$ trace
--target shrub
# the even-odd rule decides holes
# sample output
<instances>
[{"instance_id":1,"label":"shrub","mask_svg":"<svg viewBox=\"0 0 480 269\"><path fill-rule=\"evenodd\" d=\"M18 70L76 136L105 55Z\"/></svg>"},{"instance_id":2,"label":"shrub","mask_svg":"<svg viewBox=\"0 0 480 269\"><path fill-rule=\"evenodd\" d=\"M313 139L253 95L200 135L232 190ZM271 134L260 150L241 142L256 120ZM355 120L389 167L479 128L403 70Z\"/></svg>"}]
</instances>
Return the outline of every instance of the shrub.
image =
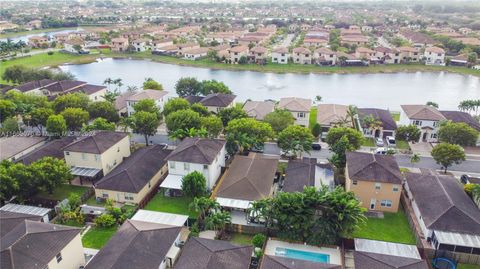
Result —
<instances>
[{"instance_id":1,"label":"shrub","mask_svg":"<svg viewBox=\"0 0 480 269\"><path fill-rule=\"evenodd\" d=\"M105 228L114 226L116 224L116 220L115 219L112 215L108 214L104 214L102 215L101 215L95 219L95 223L98 227L102 227Z\"/></svg>"},{"instance_id":2,"label":"shrub","mask_svg":"<svg viewBox=\"0 0 480 269\"><path fill-rule=\"evenodd\" d=\"M266 236L263 234L256 234L252 239L252 243L255 247L259 248L263 248L264 242L265 244Z\"/></svg>"},{"instance_id":3,"label":"shrub","mask_svg":"<svg viewBox=\"0 0 480 269\"><path fill-rule=\"evenodd\" d=\"M199 233L200 231L197 223L195 223L191 226L190 230L191 234L190 232L190 236L194 236L195 237L199 236Z\"/></svg>"},{"instance_id":4,"label":"shrub","mask_svg":"<svg viewBox=\"0 0 480 269\"><path fill-rule=\"evenodd\" d=\"M68 203L71 209L73 210L79 206L80 206L81 202L81 199L79 195L74 193L73 193L69 195L68 199Z\"/></svg>"},{"instance_id":5,"label":"shrub","mask_svg":"<svg viewBox=\"0 0 480 269\"><path fill-rule=\"evenodd\" d=\"M315 123L312 128L312 135L317 138L318 138L321 133L321 128L320 124L316 123Z\"/></svg>"},{"instance_id":6,"label":"shrub","mask_svg":"<svg viewBox=\"0 0 480 269\"><path fill-rule=\"evenodd\" d=\"M52 51L47 52L48 55L53 55L55 53Z\"/></svg>"},{"instance_id":7,"label":"shrub","mask_svg":"<svg viewBox=\"0 0 480 269\"><path fill-rule=\"evenodd\" d=\"M472 193L475 187L475 184L467 183L469 184L465 184L464 186L464 190L467 194L472 195Z\"/></svg>"}]
</instances>

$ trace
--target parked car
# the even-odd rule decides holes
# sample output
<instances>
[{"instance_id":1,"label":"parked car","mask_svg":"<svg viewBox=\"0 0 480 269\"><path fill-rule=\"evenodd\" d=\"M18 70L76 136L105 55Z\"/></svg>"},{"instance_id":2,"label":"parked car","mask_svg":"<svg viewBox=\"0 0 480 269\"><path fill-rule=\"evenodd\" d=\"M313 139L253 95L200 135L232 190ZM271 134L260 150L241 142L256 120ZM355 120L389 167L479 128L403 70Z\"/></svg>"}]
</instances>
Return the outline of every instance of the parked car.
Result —
<instances>
[{"instance_id":1,"label":"parked car","mask_svg":"<svg viewBox=\"0 0 480 269\"><path fill-rule=\"evenodd\" d=\"M264 153L264 146L255 146L249 151L259 153Z\"/></svg>"},{"instance_id":2,"label":"parked car","mask_svg":"<svg viewBox=\"0 0 480 269\"><path fill-rule=\"evenodd\" d=\"M394 137L392 136L387 136L386 139L387 145L390 147L394 147L396 146L396 142Z\"/></svg>"},{"instance_id":3,"label":"parked car","mask_svg":"<svg viewBox=\"0 0 480 269\"><path fill-rule=\"evenodd\" d=\"M387 149L383 147L379 147L381 148L378 148L375 150L375 154L384 155L388 154L387 153Z\"/></svg>"},{"instance_id":4,"label":"parked car","mask_svg":"<svg viewBox=\"0 0 480 269\"><path fill-rule=\"evenodd\" d=\"M318 143L313 143L312 146L312 150L317 150L315 151L321 150L321 145Z\"/></svg>"},{"instance_id":5,"label":"parked car","mask_svg":"<svg viewBox=\"0 0 480 269\"><path fill-rule=\"evenodd\" d=\"M384 142L382 138L378 137L375 139L375 143L377 147L382 147L384 146Z\"/></svg>"},{"instance_id":6,"label":"parked car","mask_svg":"<svg viewBox=\"0 0 480 269\"><path fill-rule=\"evenodd\" d=\"M465 174L463 175L462 175L460 179L462 184L480 184L480 177L475 177Z\"/></svg>"}]
</instances>

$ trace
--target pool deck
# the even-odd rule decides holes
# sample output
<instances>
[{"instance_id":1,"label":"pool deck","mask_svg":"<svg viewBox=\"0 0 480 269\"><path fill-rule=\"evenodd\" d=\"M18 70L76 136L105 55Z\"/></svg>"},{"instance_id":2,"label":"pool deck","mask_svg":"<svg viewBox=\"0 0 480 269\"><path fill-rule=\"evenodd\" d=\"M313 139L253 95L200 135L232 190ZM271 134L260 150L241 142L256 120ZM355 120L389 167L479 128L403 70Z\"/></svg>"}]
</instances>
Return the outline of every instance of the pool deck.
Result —
<instances>
[{"instance_id":1,"label":"pool deck","mask_svg":"<svg viewBox=\"0 0 480 269\"><path fill-rule=\"evenodd\" d=\"M265 248L265 254L275 256L275 251L277 247L283 248L287 248L297 250L326 254L330 256L330 264L342 265L340 249L338 248L317 247L308 245L293 243L286 242L272 239L269 239Z\"/></svg>"}]
</instances>

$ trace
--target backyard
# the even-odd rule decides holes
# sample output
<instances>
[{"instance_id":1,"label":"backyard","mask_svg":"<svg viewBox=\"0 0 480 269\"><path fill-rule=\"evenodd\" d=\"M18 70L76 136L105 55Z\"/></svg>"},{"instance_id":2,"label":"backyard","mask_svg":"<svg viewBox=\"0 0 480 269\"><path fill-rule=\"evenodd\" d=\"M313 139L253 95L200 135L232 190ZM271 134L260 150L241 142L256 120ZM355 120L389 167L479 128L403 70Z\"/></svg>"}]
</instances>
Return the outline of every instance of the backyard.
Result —
<instances>
[{"instance_id":1,"label":"backyard","mask_svg":"<svg viewBox=\"0 0 480 269\"><path fill-rule=\"evenodd\" d=\"M82 243L84 247L89 248L98 249L102 248L115 233L119 227L101 228L93 227L83 235L82 239Z\"/></svg>"},{"instance_id":2,"label":"backyard","mask_svg":"<svg viewBox=\"0 0 480 269\"><path fill-rule=\"evenodd\" d=\"M457 269L480 269L480 265L464 264L458 264L458 265Z\"/></svg>"},{"instance_id":3,"label":"backyard","mask_svg":"<svg viewBox=\"0 0 480 269\"><path fill-rule=\"evenodd\" d=\"M198 213L189 209L189 205L193 200L193 198L185 196L179 197L167 197L162 193L157 193L153 198L144 208L146 210L150 210L160 212L164 212L168 213L188 215L191 218L198 218Z\"/></svg>"},{"instance_id":4,"label":"backyard","mask_svg":"<svg viewBox=\"0 0 480 269\"><path fill-rule=\"evenodd\" d=\"M253 236L248 234L234 233L232 233L229 241L234 244L241 245L252 245L252 238Z\"/></svg>"},{"instance_id":5,"label":"backyard","mask_svg":"<svg viewBox=\"0 0 480 269\"><path fill-rule=\"evenodd\" d=\"M400 208L397 213L384 213L384 218L368 218L365 224L357 231L353 235L354 238L360 238L376 240L399 243L410 244L415 244L416 240L414 235L411 229L404 211Z\"/></svg>"},{"instance_id":6,"label":"backyard","mask_svg":"<svg viewBox=\"0 0 480 269\"><path fill-rule=\"evenodd\" d=\"M88 189L88 187L79 186L67 184L62 184L62 185L56 188L52 194L50 194L46 191L43 191L38 194L37 193L37 197L61 201L69 197L70 194L76 194L80 196L84 194Z\"/></svg>"}]
</instances>

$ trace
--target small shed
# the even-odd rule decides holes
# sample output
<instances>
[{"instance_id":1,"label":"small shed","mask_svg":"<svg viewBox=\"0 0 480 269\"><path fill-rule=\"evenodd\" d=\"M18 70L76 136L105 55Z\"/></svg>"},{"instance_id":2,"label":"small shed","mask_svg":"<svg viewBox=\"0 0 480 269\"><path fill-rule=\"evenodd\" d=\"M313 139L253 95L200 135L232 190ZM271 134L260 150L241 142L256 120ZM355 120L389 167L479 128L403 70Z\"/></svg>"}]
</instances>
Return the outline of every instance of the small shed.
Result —
<instances>
[{"instance_id":1,"label":"small shed","mask_svg":"<svg viewBox=\"0 0 480 269\"><path fill-rule=\"evenodd\" d=\"M7 211L11 212L27 214L30 215L41 216L43 220L43 222L48 223L49 221L49 214L51 210L50 208L46 208L31 206L17 204L9 203L0 208L1 211Z\"/></svg>"}]
</instances>

